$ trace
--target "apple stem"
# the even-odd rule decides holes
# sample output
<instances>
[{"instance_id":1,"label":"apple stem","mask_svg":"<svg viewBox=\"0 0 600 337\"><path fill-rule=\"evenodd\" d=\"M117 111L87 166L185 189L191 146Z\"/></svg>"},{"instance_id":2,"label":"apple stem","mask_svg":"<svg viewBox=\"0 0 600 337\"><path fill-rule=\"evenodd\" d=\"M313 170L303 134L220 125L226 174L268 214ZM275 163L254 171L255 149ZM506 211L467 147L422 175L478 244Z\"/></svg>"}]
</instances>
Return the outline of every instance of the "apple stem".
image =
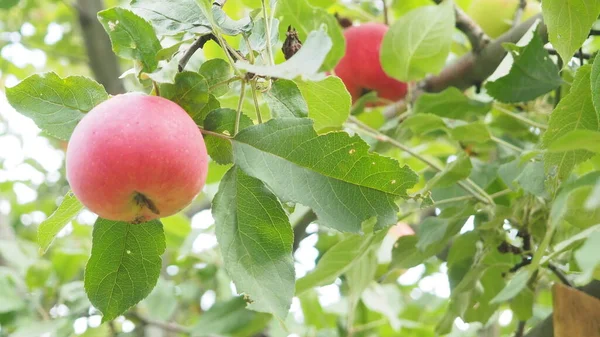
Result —
<instances>
[{"instance_id":1,"label":"apple stem","mask_svg":"<svg viewBox=\"0 0 600 337\"><path fill-rule=\"evenodd\" d=\"M387 1L386 0L382 0L383 6L383 16L384 24L389 26L389 17Z\"/></svg>"}]
</instances>

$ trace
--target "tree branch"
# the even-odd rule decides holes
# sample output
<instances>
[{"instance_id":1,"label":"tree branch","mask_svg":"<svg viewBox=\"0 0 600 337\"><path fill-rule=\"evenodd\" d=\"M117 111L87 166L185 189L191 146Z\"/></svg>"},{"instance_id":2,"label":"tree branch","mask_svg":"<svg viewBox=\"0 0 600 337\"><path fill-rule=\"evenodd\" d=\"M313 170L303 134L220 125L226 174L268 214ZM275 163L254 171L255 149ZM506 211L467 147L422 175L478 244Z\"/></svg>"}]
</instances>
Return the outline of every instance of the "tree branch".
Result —
<instances>
[{"instance_id":1,"label":"tree branch","mask_svg":"<svg viewBox=\"0 0 600 337\"><path fill-rule=\"evenodd\" d=\"M143 323L147 325L155 326L165 331L188 335L191 333L189 328L180 325L175 323L169 322L164 322L151 319L143 316L136 312L131 311L129 315Z\"/></svg>"},{"instance_id":2,"label":"tree branch","mask_svg":"<svg viewBox=\"0 0 600 337\"><path fill-rule=\"evenodd\" d=\"M491 40L489 37L476 22L471 19L462 9L455 5L456 19L456 28L463 32L468 39L472 47L472 53L478 54L485 46L491 42Z\"/></svg>"},{"instance_id":3,"label":"tree branch","mask_svg":"<svg viewBox=\"0 0 600 337\"><path fill-rule=\"evenodd\" d=\"M193 43L182 57L179 62L178 71L182 72L189 61L196 51L203 48L206 43L211 40L218 42L213 34L208 34L200 37Z\"/></svg>"},{"instance_id":4,"label":"tree branch","mask_svg":"<svg viewBox=\"0 0 600 337\"><path fill-rule=\"evenodd\" d=\"M512 26L513 28L517 26L521 22L523 15L525 9L527 5L527 0L520 0L519 3L519 5L515 13Z\"/></svg>"},{"instance_id":5,"label":"tree branch","mask_svg":"<svg viewBox=\"0 0 600 337\"><path fill-rule=\"evenodd\" d=\"M311 209L298 220L293 229L294 234L293 251L294 253L298 248L300 243L306 236L306 229L311 223L317 219L316 215Z\"/></svg>"},{"instance_id":6,"label":"tree branch","mask_svg":"<svg viewBox=\"0 0 600 337\"><path fill-rule=\"evenodd\" d=\"M536 20L541 19L543 15L539 14L520 24L489 44L478 54L472 52L462 57L453 64L447 67L438 75L427 78L420 86L425 92L439 92L449 87L454 87L463 90L475 85L479 85L491 75L492 75L507 53L502 44L507 42L514 43L518 42L530 28ZM545 25L540 24L539 31L543 41L547 43L547 31Z\"/></svg>"},{"instance_id":7,"label":"tree branch","mask_svg":"<svg viewBox=\"0 0 600 337\"><path fill-rule=\"evenodd\" d=\"M125 93L125 89L123 84L119 77L121 73L118 59L112 50L111 43L108 36L99 22L96 18L96 13L104 9L104 0L77 0L74 6L77 11L82 35L85 45L89 61L89 65L96 80L105 87L108 93L113 94Z\"/></svg>"},{"instance_id":8,"label":"tree branch","mask_svg":"<svg viewBox=\"0 0 600 337\"><path fill-rule=\"evenodd\" d=\"M472 19L459 7L455 5L456 28L463 32L468 39L472 47L472 51L477 54L491 41L489 37L476 22ZM434 0L435 3L440 4L443 0Z\"/></svg>"}]
</instances>

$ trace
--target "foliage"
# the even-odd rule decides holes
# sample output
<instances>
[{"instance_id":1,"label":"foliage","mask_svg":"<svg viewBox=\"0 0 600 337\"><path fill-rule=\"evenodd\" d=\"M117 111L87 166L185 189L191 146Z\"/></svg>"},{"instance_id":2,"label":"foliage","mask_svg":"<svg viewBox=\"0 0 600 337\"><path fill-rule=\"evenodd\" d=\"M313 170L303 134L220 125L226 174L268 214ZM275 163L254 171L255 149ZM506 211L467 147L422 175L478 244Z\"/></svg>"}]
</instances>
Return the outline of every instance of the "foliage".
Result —
<instances>
[{"instance_id":1,"label":"foliage","mask_svg":"<svg viewBox=\"0 0 600 337\"><path fill-rule=\"evenodd\" d=\"M455 6L467 7L469 1L388 1L386 10L372 1L318 0L195 0L111 2L96 14L121 65L130 69L121 76L128 89L164 97L182 106L204 134L211 160L207 187L190 206L177 215L139 225L101 219L87 211L68 188L63 167L64 147L76 125L95 106L110 97L102 84L92 79L81 31L87 27L78 15L87 2L77 1L72 9L61 1L0 1L0 83L6 94L0 104L0 336L107 336L160 329L174 335L266 336L480 336L486 329L508 337L525 321L528 328L540 323L551 310L550 287L558 281L581 285L600 279L600 212L600 56L595 56L600 42L594 34L600 9L596 1L542 0L545 27L530 29L527 36L472 55ZM335 15L359 23L387 19L391 22L380 52L382 68L392 78L413 82L404 104L377 105L374 93L354 103L341 80L331 72L346 50L343 35ZM432 88L427 81L446 70L465 71L464 56L486 77L472 82L476 90L447 86ZM281 49L290 27L295 28L303 46L287 61ZM46 59L44 66L22 65L13 50L39 50ZM44 134L31 136L13 125L17 117L7 105L28 119L27 130L38 128ZM56 42L43 33L56 25L63 28ZM548 39L557 52L547 48Z\"/></svg>"}]
</instances>

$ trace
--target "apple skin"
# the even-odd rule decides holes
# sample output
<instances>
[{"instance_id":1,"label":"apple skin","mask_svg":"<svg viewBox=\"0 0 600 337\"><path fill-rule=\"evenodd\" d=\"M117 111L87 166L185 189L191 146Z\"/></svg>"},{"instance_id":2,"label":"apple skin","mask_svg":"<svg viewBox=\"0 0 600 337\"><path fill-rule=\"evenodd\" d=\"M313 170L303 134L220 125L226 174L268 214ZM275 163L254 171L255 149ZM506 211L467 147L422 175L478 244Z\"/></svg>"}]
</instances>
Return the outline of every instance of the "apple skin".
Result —
<instances>
[{"instance_id":1,"label":"apple skin","mask_svg":"<svg viewBox=\"0 0 600 337\"><path fill-rule=\"evenodd\" d=\"M486 34L492 38L496 38L510 30L516 11L519 5L519 0L473 0L468 8L466 12L475 22L479 24ZM522 22L541 12L541 6L538 1L528 1L522 16Z\"/></svg>"},{"instance_id":2,"label":"apple skin","mask_svg":"<svg viewBox=\"0 0 600 337\"><path fill-rule=\"evenodd\" d=\"M346 51L344 56L335 68L335 75L341 78L352 97L354 103L364 92L372 90L378 92L378 97L393 101L399 100L405 97L407 92L407 84L399 81L388 76L382 68L380 61L380 50L383 38L389 28L386 25L377 23L368 23L358 26L351 26L344 31L346 43Z\"/></svg>"},{"instance_id":3,"label":"apple skin","mask_svg":"<svg viewBox=\"0 0 600 337\"><path fill-rule=\"evenodd\" d=\"M76 197L90 210L105 219L135 223L143 222L177 213L191 202L204 186L208 168L208 155L202 135L191 117L178 105L164 98L139 94L123 94L111 98L92 109L77 125L70 139L66 157L67 179Z\"/></svg>"}]
</instances>

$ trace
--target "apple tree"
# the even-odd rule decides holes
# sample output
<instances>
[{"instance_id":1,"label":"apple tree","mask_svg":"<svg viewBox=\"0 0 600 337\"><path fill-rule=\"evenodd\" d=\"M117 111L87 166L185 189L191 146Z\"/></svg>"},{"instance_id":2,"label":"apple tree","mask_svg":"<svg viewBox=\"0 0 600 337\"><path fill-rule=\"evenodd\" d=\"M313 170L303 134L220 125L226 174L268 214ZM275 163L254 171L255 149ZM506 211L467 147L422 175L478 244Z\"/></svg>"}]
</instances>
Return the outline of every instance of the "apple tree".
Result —
<instances>
[{"instance_id":1,"label":"apple tree","mask_svg":"<svg viewBox=\"0 0 600 337\"><path fill-rule=\"evenodd\" d=\"M0 336L444 336L597 336L600 329L600 119L599 2L595 0L377 0L208 0L54 1L0 0L0 50L0 80L9 106L32 123L58 148L60 170L40 165L43 150L22 156L16 166L8 160L11 117L0 112L0 177ZM33 69L19 66L19 48L41 50L46 64ZM53 24L63 27L58 43L42 35ZM37 197L22 203L23 189L33 190Z\"/></svg>"}]
</instances>

